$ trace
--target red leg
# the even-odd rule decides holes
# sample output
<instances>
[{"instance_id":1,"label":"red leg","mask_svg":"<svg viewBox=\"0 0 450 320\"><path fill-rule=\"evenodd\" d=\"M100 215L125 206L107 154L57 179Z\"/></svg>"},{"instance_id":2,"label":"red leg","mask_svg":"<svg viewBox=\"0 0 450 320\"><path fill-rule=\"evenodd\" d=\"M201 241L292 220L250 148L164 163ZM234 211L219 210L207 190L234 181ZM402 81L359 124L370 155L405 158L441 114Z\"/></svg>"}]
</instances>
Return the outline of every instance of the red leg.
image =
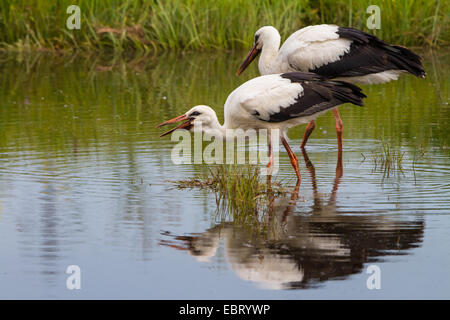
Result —
<instances>
[{"instance_id":1,"label":"red leg","mask_svg":"<svg viewBox=\"0 0 450 320\"><path fill-rule=\"evenodd\" d=\"M298 160L295 154L290 147L288 143L284 137L281 137L281 140L283 144L289 155L291 162L292 166L293 166L297 176L299 182L300 180L301 182L301 177L298 164Z\"/></svg>"},{"instance_id":2,"label":"red leg","mask_svg":"<svg viewBox=\"0 0 450 320\"><path fill-rule=\"evenodd\" d=\"M340 183L341 178L343 175L343 170L342 153L340 150L338 153L338 158L336 166L336 174L332 190L329 201L329 205L331 204L335 204L336 200L337 191Z\"/></svg>"},{"instance_id":3,"label":"red leg","mask_svg":"<svg viewBox=\"0 0 450 320\"><path fill-rule=\"evenodd\" d=\"M342 146L343 144L342 139L343 127L343 123L340 117L340 115L337 108L335 109L333 109L334 116L335 118L336 128L338 143L338 150L341 151L342 151Z\"/></svg>"},{"instance_id":4,"label":"red leg","mask_svg":"<svg viewBox=\"0 0 450 320\"><path fill-rule=\"evenodd\" d=\"M342 150L338 150L338 159L336 167L336 176L337 178L341 178L343 174L343 167L342 154Z\"/></svg>"},{"instance_id":5,"label":"red leg","mask_svg":"<svg viewBox=\"0 0 450 320\"><path fill-rule=\"evenodd\" d=\"M320 197L318 191L316 177L315 172L315 168L311 161L310 160L306 150L303 149L302 152L303 157L306 165L306 167L311 177L313 192L314 206L318 208L322 207Z\"/></svg>"},{"instance_id":6,"label":"red leg","mask_svg":"<svg viewBox=\"0 0 450 320\"><path fill-rule=\"evenodd\" d=\"M267 178L267 185L270 191L271 183L271 173L272 175L271 167L273 164L273 157L272 146L270 142L268 144L269 157L269 161L267 165L267 173L268 171Z\"/></svg>"},{"instance_id":7,"label":"red leg","mask_svg":"<svg viewBox=\"0 0 450 320\"><path fill-rule=\"evenodd\" d=\"M304 137L300 147L301 148L303 149L305 146L310 135L314 129L315 127L315 120L313 120L309 122L306 128Z\"/></svg>"},{"instance_id":8,"label":"red leg","mask_svg":"<svg viewBox=\"0 0 450 320\"><path fill-rule=\"evenodd\" d=\"M269 157L269 161L267 165L268 170L272 165L273 163L273 156L271 143L269 141L268 145Z\"/></svg>"},{"instance_id":9,"label":"red leg","mask_svg":"<svg viewBox=\"0 0 450 320\"><path fill-rule=\"evenodd\" d=\"M295 207L298 200L299 189L301 181L299 180L298 179L295 187L291 195L291 198L289 204L286 209L283 213L283 217L281 221L284 223L285 223L287 218L293 211Z\"/></svg>"}]
</instances>

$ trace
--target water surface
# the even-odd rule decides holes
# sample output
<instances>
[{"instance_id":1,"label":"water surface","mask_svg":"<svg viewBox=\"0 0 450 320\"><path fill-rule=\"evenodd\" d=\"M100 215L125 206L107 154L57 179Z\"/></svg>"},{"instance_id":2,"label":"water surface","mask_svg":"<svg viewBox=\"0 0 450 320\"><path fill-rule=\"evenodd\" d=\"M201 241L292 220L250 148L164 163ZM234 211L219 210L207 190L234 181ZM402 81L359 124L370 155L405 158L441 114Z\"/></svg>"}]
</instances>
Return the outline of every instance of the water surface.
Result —
<instances>
[{"instance_id":1,"label":"water surface","mask_svg":"<svg viewBox=\"0 0 450 320\"><path fill-rule=\"evenodd\" d=\"M428 77L424 80L406 76L390 84L362 87L368 96L365 107L346 105L340 108L344 124L344 149L342 169L339 165L332 113L319 118L304 155L298 150L305 126L292 129L289 133L291 144L299 157L303 179L298 191L294 192L294 174L285 151L280 147L281 168L277 178L293 190L291 194L273 199L270 209L273 219L271 227L261 231L258 227L219 218L214 194L206 190L180 190L168 181L193 177L206 171L207 165L174 165L169 158L173 142L157 137L161 133L154 125L183 113L194 104L206 104L213 107L223 120L223 103L230 92L244 81L257 75L256 64L238 78L234 73L245 53L228 52L157 56L135 59L40 55L24 56L1 56L0 68L0 298L121 298L156 299L201 298L205 299L404 298L449 298L450 294L450 202L449 59L445 52L423 52ZM375 166L370 155L384 144L405 152L401 170L388 175ZM81 266L82 290L67 290L65 269L70 265ZM366 285L369 265L377 265L381 271L381 290L369 290Z\"/></svg>"}]
</instances>

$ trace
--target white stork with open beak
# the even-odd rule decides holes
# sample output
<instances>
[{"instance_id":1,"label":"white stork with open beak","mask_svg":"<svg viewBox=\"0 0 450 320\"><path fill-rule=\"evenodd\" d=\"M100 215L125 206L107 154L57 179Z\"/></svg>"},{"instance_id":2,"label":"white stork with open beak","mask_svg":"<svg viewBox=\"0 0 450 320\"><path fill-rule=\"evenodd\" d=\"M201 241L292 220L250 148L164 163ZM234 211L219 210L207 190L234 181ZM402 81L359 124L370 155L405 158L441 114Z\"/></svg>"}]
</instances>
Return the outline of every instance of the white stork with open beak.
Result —
<instances>
[{"instance_id":1,"label":"white stork with open beak","mask_svg":"<svg viewBox=\"0 0 450 320\"><path fill-rule=\"evenodd\" d=\"M291 35L280 48L281 39L278 31L273 26L265 26L256 31L253 46L247 56L238 69L237 75L243 72L248 65L261 53L258 66L261 75L273 74L298 71L315 73L329 79L342 80L357 84L368 84L383 83L397 79L400 74L406 72L422 78L426 75L419 56L404 47L389 45L375 36L356 29L324 24L302 28ZM342 122L338 110L334 109L339 150L342 151ZM315 121L313 120L308 124L301 146L303 148L315 126Z\"/></svg>"},{"instance_id":2,"label":"white stork with open beak","mask_svg":"<svg viewBox=\"0 0 450 320\"><path fill-rule=\"evenodd\" d=\"M184 114L160 124L156 127L183 121L184 122L160 136L166 135L178 129L186 129L192 131L200 130L207 135L226 138L228 129L240 129L244 130L253 129L267 129L269 135L272 129L280 130L281 141L286 149L299 180L301 180L297 157L291 149L286 139L286 132L288 128L309 122L325 112L347 102L357 105L362 106L364 95L359 87L342 81L325 81L321 76L311 73L291 72L293 73L276 74L261 76L247 81L232 92L228 97L224 106L224 125L220 124L214 110L208 106L200 105L194 107ZM269 167L272 163L272 149L269 141Z\"/></svg>"}]
</instances>

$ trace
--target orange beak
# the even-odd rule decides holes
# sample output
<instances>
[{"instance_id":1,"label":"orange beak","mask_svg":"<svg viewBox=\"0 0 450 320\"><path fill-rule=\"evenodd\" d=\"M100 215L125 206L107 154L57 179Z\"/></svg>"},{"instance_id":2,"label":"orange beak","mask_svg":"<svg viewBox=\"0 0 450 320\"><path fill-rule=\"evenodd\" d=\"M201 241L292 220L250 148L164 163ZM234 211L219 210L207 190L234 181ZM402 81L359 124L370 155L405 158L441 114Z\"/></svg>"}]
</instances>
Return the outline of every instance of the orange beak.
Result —
<instances>
[{"instance_id":1,"label":"orange beak","mask_svg":"<svg viewBox=\"0 0 450 320\"><path fill-rule=\"evenodd\" d=\"M258 55L261 51L261 49L257 49L256 44L251 48L251 49L242 63L239 67L236 73L236 75L240 75L248 66Z\"/></svg>"},{"instance_id":2,"label":"orange beak","mask_svg":"<svg viewBox=\"0 0 450 320\"><path fill-rule=\"evenodd\" d=\"M160 135L160 137L166 136L167 135L179 129L185 129L189 130L192 126L192 123L193 119L189 118L184 114L170 120L164 122L156 126L158 128L165 125L174 123L179 122L184 120L188 120L186 121L174 128Z\"/></svg>"}]
</instances>

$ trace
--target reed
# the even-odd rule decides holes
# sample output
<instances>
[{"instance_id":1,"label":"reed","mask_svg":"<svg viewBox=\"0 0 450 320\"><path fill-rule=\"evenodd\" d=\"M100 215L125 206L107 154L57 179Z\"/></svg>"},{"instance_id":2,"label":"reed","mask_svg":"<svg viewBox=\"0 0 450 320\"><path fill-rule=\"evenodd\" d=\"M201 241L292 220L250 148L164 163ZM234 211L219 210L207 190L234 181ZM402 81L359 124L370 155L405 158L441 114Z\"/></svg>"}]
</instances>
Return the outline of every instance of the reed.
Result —
<instances>
[{"instance_id":1,"label":"reed","mask_svg":"<svg viewBox=\"0 0 450 320\"><path fill-rule=\"evenodd\" d=\"M238 49L249 47L256 29L264 25L273 25L278 29L284 39L294 31L307 25L323 23L333 23L344 26L351 26L367 30L365 26L368 15L365 9L373 3L381 8L381 29L372 31L389 42L412 46L441 46L449 44L449 26L448 3L440 0L428 1L401 0L397 1L379 0L365 0L342 2L327 0L284 0L278 1L218 0L213 2L205 0L139 0L81 0L77 2L81 10L81 30L70 30L66 29L67 7L73 4L72 0L49 1L39 0L2 0L0 4L0 48L5 50L28 51L32 50L55 51L68 50L130 52L146 53L161 50Z\"/></svg>"},{"instance_id":2,"label":"reed","mask_svg":"<svg viewBox=\"0 0 450 320\"><path fill-rule=\"evenodd\" d=\"M174 181L176 187L181 189L190 188L210 189L215 192L217 206L217 210L216 214L223 220L231 219L234 221L244 222L264 221L269 211L269 204L275 197L285 195L288 191L282 187L280 183L275 181L268 184L266 177L261 176L258 166L247 164L245 165L220 165L209 169L206 173L194 178L178 181Z\"/></svg>"}]
</instances>

